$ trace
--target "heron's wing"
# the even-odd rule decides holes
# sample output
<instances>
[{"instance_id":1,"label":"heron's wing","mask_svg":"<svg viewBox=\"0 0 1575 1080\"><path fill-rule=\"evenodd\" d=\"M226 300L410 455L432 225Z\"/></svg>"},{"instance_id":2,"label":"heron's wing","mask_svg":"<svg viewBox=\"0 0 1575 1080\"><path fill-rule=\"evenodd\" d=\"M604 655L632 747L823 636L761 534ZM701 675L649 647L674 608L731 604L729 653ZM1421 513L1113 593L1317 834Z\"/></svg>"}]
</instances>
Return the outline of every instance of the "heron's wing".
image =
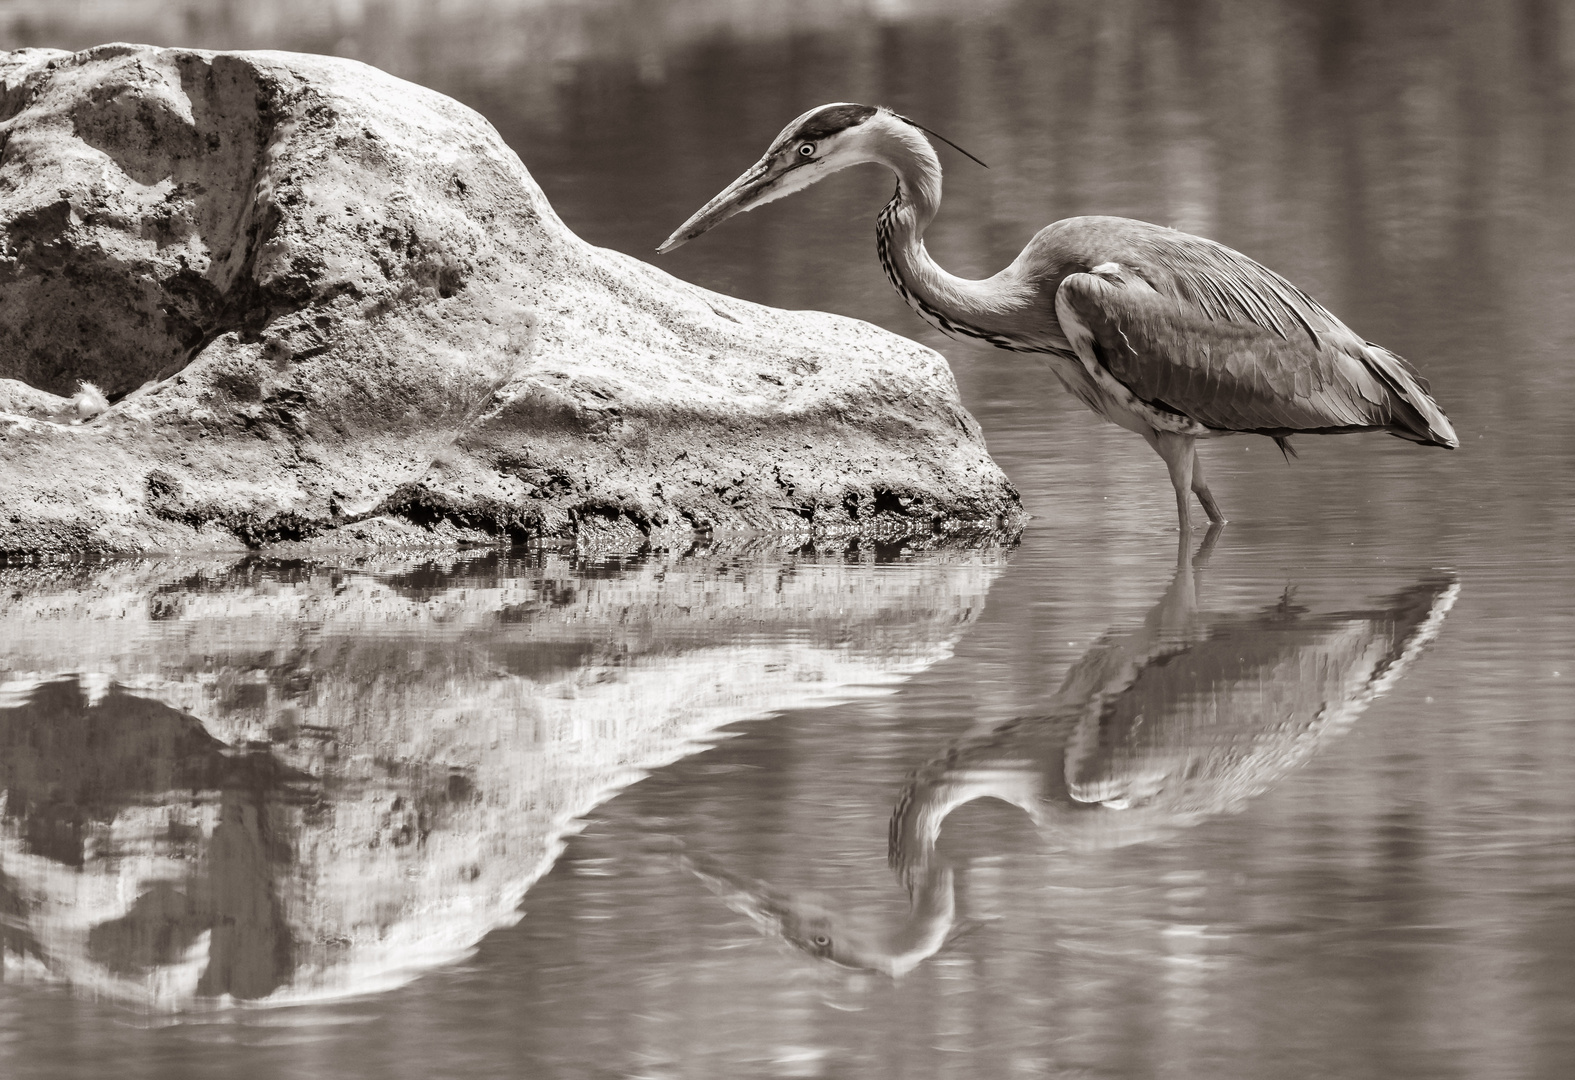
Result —
<instances>
[{"instance_id":1,"label":"heron's wing","mask_svg":"<svg viewBox=\"0 0 1575 1080\"><path fill-rule=\"evenodd\" d=\"M1064 299L1092 339L1098 361L1142 400L1187 416L1215 429L1270 433L1386 429L1409 440L1457 446L1454 430L1428 394L1426 384L1402 358L1360 339L1328 311L1281 276L1223 245L1175 231L1146 226L1131 230L1107 250L1122 270L1113 280L1090 274L1069 274L1057 290L1057 309Z\"/></svg>"},{"instance_id":2,"label":"heron's wing","mask_svg":"<svg viewBox=\"0 0 1575 1080\"><path fill-rule=\"evenodd\" d=\"M1211 240L1156 226L1130 232L1122 254L1113 258L1137 272L1152 288L1189 306L1208 319L1263 328L1284 339L1305 338L1315 349L1326 344L1352 352L1364 344L1359 337L1323 306L1284 277L1235 250Z\"/></svg>"}]
</instances>

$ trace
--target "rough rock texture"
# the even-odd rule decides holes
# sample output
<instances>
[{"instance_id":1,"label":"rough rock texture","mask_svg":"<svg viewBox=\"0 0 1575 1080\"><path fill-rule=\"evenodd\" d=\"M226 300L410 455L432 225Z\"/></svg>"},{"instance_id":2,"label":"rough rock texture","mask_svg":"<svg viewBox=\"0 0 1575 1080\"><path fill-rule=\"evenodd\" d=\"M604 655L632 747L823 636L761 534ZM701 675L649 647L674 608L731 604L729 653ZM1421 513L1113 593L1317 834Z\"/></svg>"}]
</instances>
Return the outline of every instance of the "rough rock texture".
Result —
<instances>
[{"instance_id":1,"label":"rough rock texture","mask_svg":"<svg viewBox=\"0 0 1575 1080\"><path fill-rule=\"evenodd\" d=\"M769 310L687 285L637 260L583 243L559 221L520 161L481 116L445 97L350 60L269 52L219 53L110 44L81 53L23 49L0 57L0 553L121 552L307 540L396 543L604 534L635 542L702 529L898 532L1014 523L1022 516L1015 492L989 457L941 356L868 325L826 314ZM67 399L82 380L100 386L114 406L85 420Z\"/></svg>"},{"instance_id":2,"label":"rough rock texture","mask_svg":"<svg viewBox=\"0 0 1575 1080\"><path fill-rule=\"evenodd\" d=\"M441 562L379 558L320 563L207 557L0 569L0 916L0 979L52 978L133 1003L171 1008L202 998L286 1000L380 990L462 955L492 929L518 919L522 897L591 810L652 769L704 748L730 723L881 691L943 659L984 608L988 588L1005 567L1005 550L979 545L912 554L895 568L842 558L785 560L758 546L692 559L671 554L584 563L573 552L445 553Z\"/></svg>"}]
</instances>

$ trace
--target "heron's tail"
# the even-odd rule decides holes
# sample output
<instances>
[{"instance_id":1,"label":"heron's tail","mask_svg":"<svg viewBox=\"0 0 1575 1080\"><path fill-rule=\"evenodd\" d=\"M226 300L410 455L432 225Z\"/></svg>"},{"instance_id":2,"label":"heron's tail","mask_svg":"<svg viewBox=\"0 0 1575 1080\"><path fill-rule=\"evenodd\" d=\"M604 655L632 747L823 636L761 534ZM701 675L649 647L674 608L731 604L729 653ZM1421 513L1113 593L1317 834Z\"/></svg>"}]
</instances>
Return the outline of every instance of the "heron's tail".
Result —
<instances>
[{"instance_id":1,"label":"heron's tail","mask_svg":"<svg viewBox=\"0 0 1575 1080\"><path fill-rule=\"evenodd\" d=\"M1390 432L1399 437L1426 445L1436 445L1451 449L1459 448L1459 440L1447 417L1431 396L1426 380L1402 357L1370 342L1364 345L1363 358L1367 365L1394 395Z\"/></svg>"}]
</instances>

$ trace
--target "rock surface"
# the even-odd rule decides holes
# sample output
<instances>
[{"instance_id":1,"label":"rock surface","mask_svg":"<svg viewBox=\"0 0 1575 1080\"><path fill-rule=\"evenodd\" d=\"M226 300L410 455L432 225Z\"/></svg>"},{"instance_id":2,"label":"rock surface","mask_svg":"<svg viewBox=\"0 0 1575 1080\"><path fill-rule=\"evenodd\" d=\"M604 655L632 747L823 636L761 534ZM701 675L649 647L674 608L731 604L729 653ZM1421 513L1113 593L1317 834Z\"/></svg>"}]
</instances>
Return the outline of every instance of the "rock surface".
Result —
<instances>
[{"instance_id":1,"label":"rock surface","mask_svg":"<svg viewBox=\"0 0 1575 1080\"><path fill-rule=\"evenodd\" d=\"M991 460L940 355L864 323L819 313L778 311L700 290L635 259L583 243L561 223L520 161L481 116L448 98L350 60L270 52L224 53L109 44L83 53L23 49L0 57L0 553L130 552L303 541L390 544L600 535L634 543L716 528L891 533L1013 524L1023 516L1014 490ZM99 386L113 406L85 418L69 399L84 381Z\"/></svg>"}]
</instances>

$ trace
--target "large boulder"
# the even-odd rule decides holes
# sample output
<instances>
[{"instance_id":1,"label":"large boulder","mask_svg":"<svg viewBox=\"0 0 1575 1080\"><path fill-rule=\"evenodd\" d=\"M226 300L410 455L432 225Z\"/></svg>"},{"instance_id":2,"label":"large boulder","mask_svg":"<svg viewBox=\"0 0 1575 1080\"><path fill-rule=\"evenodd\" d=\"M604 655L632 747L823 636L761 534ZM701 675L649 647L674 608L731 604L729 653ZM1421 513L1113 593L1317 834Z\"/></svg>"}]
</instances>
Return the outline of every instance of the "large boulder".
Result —
<instances>
[{"instance_id":1,"label":"large boulder","mask_svg":"<svg viewBox=\"0 0 1575 1080\"><path fill-rule=\"evenodd\" d=\"M1023 515L1015 492L988 455L941 356L867 324L821 313L780 311L704 291L630 257L583 243L560 222L519 159L480 115L448 98L351 60L270 52L212 52L109 44L78 54L29 48L0 56L0 555L233 547L283 541L402 543L609 534L636 542L698 529L906 532L1015 524ZM78 389L85 381L104 391L107 411Z\"/></svg>"}]
</instances>

